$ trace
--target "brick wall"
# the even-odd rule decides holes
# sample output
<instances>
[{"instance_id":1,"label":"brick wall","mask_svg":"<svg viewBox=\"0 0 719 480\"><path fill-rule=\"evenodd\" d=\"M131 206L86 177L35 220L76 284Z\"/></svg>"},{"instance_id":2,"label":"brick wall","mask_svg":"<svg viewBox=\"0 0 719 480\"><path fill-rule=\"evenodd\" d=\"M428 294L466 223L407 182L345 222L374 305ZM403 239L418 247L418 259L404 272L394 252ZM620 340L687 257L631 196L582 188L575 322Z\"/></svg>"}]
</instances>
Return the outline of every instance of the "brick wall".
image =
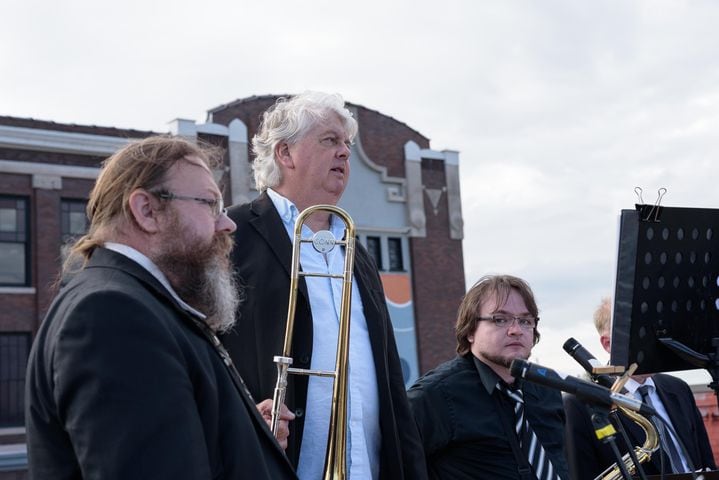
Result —
<instances>
[{"instance_id":1,"label":"brick wall","mask_svg":"<svg viewBox=\"0 0 719 480\"><path fill-rule=\"evenodd\" d=\"M457 310L465 291L462 248L461 240L452 240L449 236L449 216L446 192L440 199L436 215L428 197L424 196L427 234L425 238L411 238L411 245L413 264L413 289L415 294L416 314L420 360L420 369L422 373L453 357L456 346L454 331ZM439 189L446 185L444 169L444 162L437 160L422 160L422 183L426 188Z\"/></svg>"},{"instance_id":2,"label":"brick wall","mask_svg":"<svg viewBox=\"0 0 719 480\"><path fill-rule=\"evenodd\" d=\"M719 409L717 406L717 398L713 391L695 391L694 395L696 402L704 421L713 451L715 463L719 466Z\"/></svg>"}]
</instances>

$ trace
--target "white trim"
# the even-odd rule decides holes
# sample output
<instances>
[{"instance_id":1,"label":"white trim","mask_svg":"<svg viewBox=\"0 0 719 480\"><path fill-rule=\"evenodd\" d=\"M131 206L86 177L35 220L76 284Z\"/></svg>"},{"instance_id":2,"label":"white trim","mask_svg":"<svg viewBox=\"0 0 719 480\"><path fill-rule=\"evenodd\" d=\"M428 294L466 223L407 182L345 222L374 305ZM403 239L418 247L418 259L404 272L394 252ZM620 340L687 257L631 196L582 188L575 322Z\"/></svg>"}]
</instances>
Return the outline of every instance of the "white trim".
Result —
<instances>
[{"instance_id":1,"label":"white trim","mask_svg":"<svg viewBox=\"0 0 719 480\"><path fill-rule=\"evenodd\" d=\"M352 148L357 152L357 157L373 171L379 173L381 178L382 183L391 184L386 187L387 197L387 201L392 202L405 202L404 188L406 183L404 178L389 176L387 167L376 164L366 153L362 146L360 134L358 132L354 139L354 144ZM351 107L355 119L358 117L357 108Z\"/></svg>"},{"instance_id":2,"label":"white trim","mask_svg":"<svg viewBox=\"0 0 719 480\"><path fill-rule=\"evenodd\" d=\"M37 129L21 127L4 126L0 125L0 146L5 147L57 152L88 154L108 156L134 139L82 133L64 132L42 129Z\"/></svg>"},{"instance_id":3,"label":"white trim","mask_svg":"<svg viewBox=\"0 0 719 480\"><path fill-rule=\"evenodd\" d=\"M20 287L4 286L0 286L0 294L36 294L36 287ZM1 433L1 428L0 431Z\"/></svg>"},{"instance_id":4,"label":"white trim","mask_svg":"<svg viewBox=\"0 0 719 480\"><path fill-rule=\"evenodd\" d=\"M454 150L443 150L442 153L444 154L445 162L447 165L458 166L459 164L459 152Z\"/></svg>"},{"instance_id":5,"label":"white trim","mask_svg":"<svg viewBox=\"0 0 719 480\"><path fill-rule=\"evenodd\" d=\"M359 234L364 235L380 234L395 235L409 235L410 231L410 227L400 227L394 228L388 227L384 227L366 226L356 225L356 229Z\"/></svg>"},{"instance_id":6,"label":"white trim","mask_svg":"<svg viewBox=\"0 0 719 480\"><path fill-rule=\"evenodd\" d=\"M0 160L0 173L22 174L33 175L49 175L68 178L78 178L95 180L99 174L100 168L53 164L45 163L4 160Z\"/></svg>"}]
</instances>

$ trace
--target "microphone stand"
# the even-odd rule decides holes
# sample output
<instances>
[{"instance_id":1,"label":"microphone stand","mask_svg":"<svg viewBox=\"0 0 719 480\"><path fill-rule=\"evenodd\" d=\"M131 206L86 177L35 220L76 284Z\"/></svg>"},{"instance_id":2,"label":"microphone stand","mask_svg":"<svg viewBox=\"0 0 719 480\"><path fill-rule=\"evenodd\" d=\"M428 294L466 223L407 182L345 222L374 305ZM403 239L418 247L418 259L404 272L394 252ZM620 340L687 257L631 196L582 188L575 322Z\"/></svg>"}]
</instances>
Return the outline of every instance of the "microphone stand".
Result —
<instances>
[{"instance_id":1,"label":"microphone stand","mask_svg":"<svg viewBox=\"0 0 719 480\"><path fill-rule=\"evenodd\" d=\"M613 425L609 420L608 416L610 411L608 407L603 406L596 404L586 404L591 415L591 419L595 434L601 442L609 445L615 458L615 462L625 480L632 480L632 477L624 463L622 455L616 444L616 431ZM639 465L634 458L635 465Z\"/></svg>"},{"instance_id":2,"label":"microphone stand","mask_svg":"<svg viewBox=\"0 0 719 480\"><path fill-rule=\"evenodd\" d=\"M628 447L628 454L636 468L637 474L641 480L648 480L642 466L637 457L634 448L632 448L632 442L629 438L625 428L623 426L619 413L615 410L610 412L610 416L614 421L615 424L625 443Z\"/></svg>"},{"instance_id":3,"label":"microphone stand","mask_svg":"<svg viewBox=\"0 0 719 480\"><path fill-rule=\"evenodd\" d=\"M631 365L626 374L624 367L613 366L609 365L604 367L594 367L590 373L590 375L594 381L600 384L605 383L601 380L608 381L612 381L605 375L608 373L624 373L621 377L614 379L610 387L613 391L620 392L625 392L624 385L636 369L636 365ZM627 446L627 451L636 469L638 475L641 480L647 480L646 475L637 457L633 447L633 443L629 438L618 411L614 408L609 414L614 421L617 429L621 434L623 440ZM610 446L614 452L617 448L614 439L611 439L612 444Z\"/></svg>"},{"instance_id":4,"label":"microphone stand","mask_svg":"<svg viewBox=\"0 0 719 480\"><path fill-rule=\"evenodd\" d=\"M708 385L714 392L719 406L719 338L715 337L711 339L711 344L715 351L708 354L704 354L697 352L680 342L672 338L657 338L661 343L685 361L698 367L706 369L712 377L712 382Z\"/></svg>"}]
</instances>

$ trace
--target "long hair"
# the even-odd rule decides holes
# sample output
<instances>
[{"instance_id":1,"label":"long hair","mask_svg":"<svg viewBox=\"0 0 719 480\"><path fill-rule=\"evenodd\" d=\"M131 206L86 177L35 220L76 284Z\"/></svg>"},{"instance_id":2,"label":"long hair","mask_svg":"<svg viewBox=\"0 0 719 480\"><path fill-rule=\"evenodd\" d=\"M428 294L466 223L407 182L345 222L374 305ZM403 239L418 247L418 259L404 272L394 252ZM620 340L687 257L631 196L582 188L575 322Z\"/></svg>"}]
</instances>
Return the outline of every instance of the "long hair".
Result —
<instances>
[{"instance_id":1,"label":"long hair","mask_svg":"<svg viewBox=\"0 0 719 480\"><path fill-rule=\"evenodd\" d=\"M468 338L476 329L479 314L482 306L489 300L495 298L497 307L504 305L513 289L517 290L524 302L531 316L538 317L538 308L531 289L523 279L509 275L490 275L481 277L466 294L463 299L459 308L455 330L457 341L457 354L466 355L472 349ZM533 334L534 345L540 340L540 334L535 326Z\"/></svg>"},{"instance_id":2,"label":"long hair","mask_svg":"<svg viewBox=\"0 0 719 480\"><path fill-rule=\"evenodd\" d=\"M282 179L280 169L275 160L275 149L278 144L285 142L292 144L302 139L307 132L318 123L323 121L333 114L338 115L350 140L354 139L358 129L356 120L352 116L351 112L345 107L343 98L338 94L329 94L308 91L289 99L282 97L264 113L258 133L252 138L252 146L255 157L252 166L256 188L261 191L279 185Z\"/></svg>"},{"instance_id":3,"label":"long hair","mask_svg":"<svg viewBox=\"0 0 719 480\"><path fill-rule=\"evenodd\" d=\"M90 194L86 212L90 222L88 232L74 243L63 266L64 273L85 265L95 248L112 238L124 227L137 224L129 208L129 199L132 192L139 188L150 190L163 183L169 170L177 163L191 156L197 157L211 169L222 161L219 149L208 145L198 145L179 137L163 136L155 136L130 143L105 160L99 176Z\"/></svg>"}]
</instances>

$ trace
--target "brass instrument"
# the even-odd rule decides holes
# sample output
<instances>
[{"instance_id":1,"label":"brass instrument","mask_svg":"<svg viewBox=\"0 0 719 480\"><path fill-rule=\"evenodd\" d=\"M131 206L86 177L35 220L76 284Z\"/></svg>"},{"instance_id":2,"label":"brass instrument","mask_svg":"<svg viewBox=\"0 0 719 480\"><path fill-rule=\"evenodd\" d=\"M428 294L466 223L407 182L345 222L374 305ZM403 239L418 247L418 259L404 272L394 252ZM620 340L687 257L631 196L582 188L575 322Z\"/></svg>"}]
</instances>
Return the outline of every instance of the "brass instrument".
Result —
<instances>
[{"instance_id":1,"label":"brass instrument","mask_svg":"<svg viewBox=\"0 0 719 480\"><path fill-rule=\"evenodd\" d=\"M271 430L276 435L279 424L280 409L285 399L288 374L314 375L334 378L328 439L323 478L327 480L334 479L342 480L346 478L347 389L348 361L352 282L355 242L355 226L350 216L341 208L331 205L316 205L303 210L297 218L294 230L290 291L284 345L282 355L274 357L278 374L273 399ZM292 363L291 348L299 281L299 276L329 277L343 280L335 367L335 371L324 371L290 368ZM337 244L345 246L344 274L316 273L300 271L300 247L302 243L312 243L314 248L321 253L326 253L332 250ZM329 212L339 217L345 224L345 235L343 240L336 240L331 232L326 230L317 232L310 238L302 238L302 227L309 216L317 212Z\"/></svg>"},{"instance_id":2,"label":"brass instrument","mask_svg":"<svg viewBox=\"0 0 719 480\"><path fill-rule=\"evenodd\" d=\"M646 438L644 444L640 446L635 446L634 452L639 463L643 463L650 460L652 454L656 451L659 439L655 428L651 422L641 415L623 407L617 408L641 427L645 434ZM594 479L597 480L618 480L622 479L622 474L618 465L615 463ZM629 473L633 475L636 473L636 467L629 453L625 453L622 460Z\"/></svg>"},{"instance_id":3,"label":"brass instrument","mask_svg":"<svg viewBox=\"0 0 719 480\"><path fill-rule=\"evenodd\" d=\"M645 440L643 445L634 447L635 455L639 463L644 463L650 460L652 455L657 449L659 438L656 429L650 421L643 416L624 407L618 406L617 408L639 426L645 432ZM596 480L621 480L623 475L618 464L616 463L609 467L594 479ZM622 377L616 380L611 390L616 394L620 391L628 379L636 369L637 365L633 364ZM622 458L622 462L631 475L635 474L637 468L629 453L625 453Z\"/></svg>"}]
</instances>

